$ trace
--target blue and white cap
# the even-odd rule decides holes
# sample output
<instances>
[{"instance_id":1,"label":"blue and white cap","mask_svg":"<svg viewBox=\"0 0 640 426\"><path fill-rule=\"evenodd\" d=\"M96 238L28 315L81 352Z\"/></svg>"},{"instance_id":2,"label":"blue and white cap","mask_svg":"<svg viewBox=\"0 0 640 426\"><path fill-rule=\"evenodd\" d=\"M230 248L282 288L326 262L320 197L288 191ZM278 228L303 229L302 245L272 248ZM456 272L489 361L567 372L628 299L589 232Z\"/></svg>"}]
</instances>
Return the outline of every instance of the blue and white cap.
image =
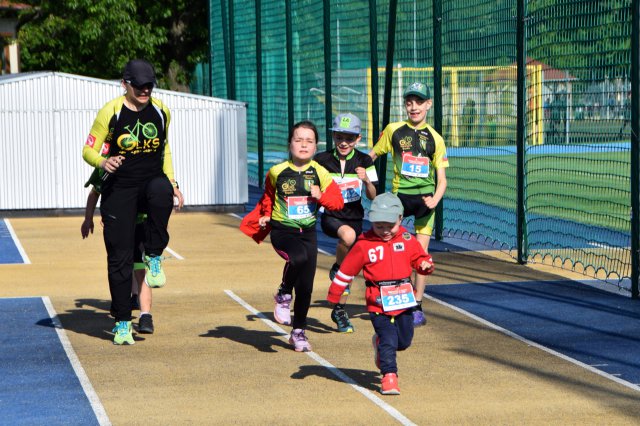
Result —
<instances>
[{"instance_id":1,"label":"blue and white cap","mask_svg":"<svg viewBox=\"0 0 640 426\"><path fill-rule=\"evenodd\" d=\"M336 116L333 121L333 126L330 130L336 132L353 134L360 135L361 131L361 123L360 119L356 116L350 113L344 113Z\"/></svg>"}]
</instances>

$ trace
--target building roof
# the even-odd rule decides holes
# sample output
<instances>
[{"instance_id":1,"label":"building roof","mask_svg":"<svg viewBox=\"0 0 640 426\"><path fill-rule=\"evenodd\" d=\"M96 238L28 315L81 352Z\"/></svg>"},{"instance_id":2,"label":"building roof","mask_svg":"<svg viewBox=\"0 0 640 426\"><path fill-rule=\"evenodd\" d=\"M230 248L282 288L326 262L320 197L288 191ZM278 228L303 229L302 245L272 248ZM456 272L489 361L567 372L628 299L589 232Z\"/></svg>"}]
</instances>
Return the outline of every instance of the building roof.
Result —
<instances>
[{"instance_id":1,"label":"building roof","mask_svg":"<svg viewBox=\"0 0 640 426\"><path fill-rule=\"evenodd\" d=\"M27 4L15 2L10 0L0 0L0 9L11 10L21 10L30 8L31 6Z\"/></svg>"},{"instance_id":2,"label":"building roof","mask_svg":"<svg viewBox=\"0 0 640 426\"><path fill-rule=\"evenodd\" d=\"M536 66L541 65L542 67L543 78L545 82L554 81L566 81L577 80L576 76L572 76L568 71L553 68L548 64L526 57L526 66ZM509 65L498 69L485 77L485 81L515 81L517 78L517 61Z\"/></svg>"}]
</instances>

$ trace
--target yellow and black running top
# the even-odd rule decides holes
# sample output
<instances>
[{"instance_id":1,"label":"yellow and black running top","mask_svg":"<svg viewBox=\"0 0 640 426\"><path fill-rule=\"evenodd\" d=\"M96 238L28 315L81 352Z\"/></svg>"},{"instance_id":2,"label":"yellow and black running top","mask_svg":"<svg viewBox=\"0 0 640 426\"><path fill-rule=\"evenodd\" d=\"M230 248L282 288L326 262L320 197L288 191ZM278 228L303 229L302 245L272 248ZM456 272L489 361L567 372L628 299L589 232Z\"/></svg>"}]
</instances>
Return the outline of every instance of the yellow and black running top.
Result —
<instances>
[{"instance_id":1,"label":"yellow and black running top","mask_svg":"<svg viewBox=\"0 0 640 426\"><path fill-rule=\"evenodd\" d=\"M286 161L271 167L267 175L266 184L272 187L275 191L271 215L271 219L293 228L307 228L315 226L319 204L331 206L335 200L341 209L344 205L340 193L329 172L315 161L312 160L300 170L290 161ZM317 185L323 193L320 201L311 196L311 185ZM334 191L326 191L331 186Z\"/></svg>"},{"instance_id":2,"label":"yellow and black running top","mask_svg":"<svg viewBox=\"0 0 640 426\"><path fill-rule=\"evenodd\" d=\"M435 171L440 168L445 168L449 166L444 140L438 132L426 123L419 127L413 127L407 119L406 121L387 124L373 150L378 157L391 152L394 166L394 176L392 184L392 193L419 194L433 193L435 189Z\"/></svg>"},{"instance_id":3,"label":"yellow and black running top","mask_svg":"<svg viewBox=\"0 0 640 426\"><path fill-rule=\"evenodd\" d=\"M174 173L170 148L168 142L168 127L170 120L170 111L159 99L152 98L148 105L140 111L132 111L124 105L125 96L121 96L108 102L98 113L83 148L83 158L86 162L94 167L98 168L104 158L119 155L126 157L112 180L117 180L121 182L134 184L160 173L165 173L170 180L174 180Z\"/></svg>"}]
</instances>

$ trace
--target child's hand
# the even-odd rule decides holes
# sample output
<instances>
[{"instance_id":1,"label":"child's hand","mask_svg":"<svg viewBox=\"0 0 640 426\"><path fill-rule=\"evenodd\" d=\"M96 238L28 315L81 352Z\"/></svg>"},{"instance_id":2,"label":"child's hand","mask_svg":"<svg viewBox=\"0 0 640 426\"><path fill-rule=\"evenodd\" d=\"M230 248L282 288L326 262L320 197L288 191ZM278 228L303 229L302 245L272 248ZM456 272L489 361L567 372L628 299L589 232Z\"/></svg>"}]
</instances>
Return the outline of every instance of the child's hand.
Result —
<instances>
[{"instance_id":1,"label":"child's hand","mask_svg":"<svg viewBox=\"0 0 640 426\"><path fill-rule=\"evenodd\" d=\"M83 239L87 238L90 232L92 235L94 228L94 224L92 220L86 219L82 222L81 228L81 232Z\"/></svg>"},{"instance_id":2,"label":"child's hand","mask_svg":"<svg viewBox=\"0 0 640 426\"><path fill-rule=\"evenodd\" d=\"M438 203L434 198L434 197L430 195L428 196L424 196L422 197L425 205L430 209L432 210L435 209Z\"/></svg>"},{"instance_id":3,"label":"child's hand","mask_svg":"<svg viewBox=\"0 0 640 426\"><path fill-rule=\"evenodd\" d=\"M174 191L173 195L174 201L174 207L176 211L178 211L183 207L184 203L184 199L183 195L179 189L178 187L173 187Z\"/></svg>"},{"instance_id":4,"label":"child's hand","mask_svg":"<svg viewBox=\"0 0 640 426\"><path fill-rule=\"evenodd\" d=\"M322 196L322 192L319 186L317 185L311 185L310 189L311 195L311 196L317 200L319 200Z\"/></svg>"},{"instance_id":5,"label":"child's hand","mask_svg":"<svg viewBox=\"0 0 640 426\"><path fill-rule=\"evenodd\" d=\"M365 183L370 182L366 173L366 169L362 167L357 167L355 170L358 177L361 180Z\"/></svg>"},{"instance_id":6,"label":"child's hand","mask_svg":"<svg viewBox=\"0 0 640 426\"><path fill-rule=\"evenodd\" d=\"M265 228L268 222L269 224L271 217L269 216L261 216L258 221L259 225L261 228Z\"/></svg>"},{"instance_id":7,"label":"child's hand","mask_svg":"<svg viewBox=\"0 0 640 426\"><path fill-rule=\"evenodd\" d=\"M424 260L419 264L419 268L417 272L422 275L429 275L433 273L434 269L434 265L433 260L430 255L427 254L428 258Z\"/></svg>"}]
</instances>

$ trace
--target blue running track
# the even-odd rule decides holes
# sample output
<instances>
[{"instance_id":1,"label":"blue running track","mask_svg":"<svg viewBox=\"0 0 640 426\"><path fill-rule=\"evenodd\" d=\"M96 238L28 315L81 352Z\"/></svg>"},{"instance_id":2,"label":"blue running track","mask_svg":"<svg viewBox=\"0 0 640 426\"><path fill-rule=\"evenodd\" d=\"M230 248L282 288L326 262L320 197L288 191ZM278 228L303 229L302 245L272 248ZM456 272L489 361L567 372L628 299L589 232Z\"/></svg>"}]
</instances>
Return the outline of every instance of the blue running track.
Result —
<instances>
[{"instance_id":1,"label":"blue running track","mask_svg":"<svg viewBox=\"0 0 640 426\"><path fill-rule=\"evenodd\" d=\"M25 263L19 249L7 224L4 219L0 219L0 264L10 264Z\"/></svg>"},{"instance_id":2,"label":"blue running track","mask_svg":"<svg viewBox=\"0 0 640 426\"><path fill-rule=\"evenodd\" d=\"M427 295L465 311L531 341L567 356L621 380L640 391L640 302L626 297L594 288L580 282L559 280L546 282L514 282L438 285L427 286Z\"/></svg>"},{"instance_id":3,"label":"blue running track","mask_svg":"<svg viewBox=\"0 0 640 426\"><path fill-rule=\"evenodd\" d=\"M3 329L0 338L0 423L8 425L96 425L100 424L95 414L62 344L52 320L41 298L14 298L12 299L0 299L0 323ZM104 418L102 424L108 424L108 419Z\"/></svg>"}]
</instances>

